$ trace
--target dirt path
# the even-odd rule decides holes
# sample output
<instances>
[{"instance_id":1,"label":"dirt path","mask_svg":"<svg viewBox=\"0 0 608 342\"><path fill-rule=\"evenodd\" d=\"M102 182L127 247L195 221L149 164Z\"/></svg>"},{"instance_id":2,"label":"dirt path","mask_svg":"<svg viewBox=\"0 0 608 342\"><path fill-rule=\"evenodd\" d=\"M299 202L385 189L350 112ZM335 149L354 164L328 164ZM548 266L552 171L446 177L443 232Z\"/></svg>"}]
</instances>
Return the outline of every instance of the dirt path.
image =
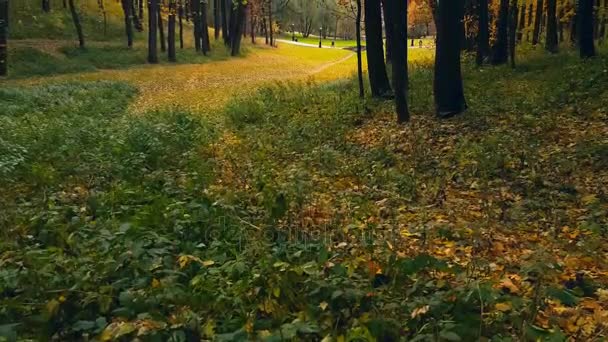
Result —
<instances>
[{"instance_id":1,"label":"dirt path","mask_svg":"<svg viewBox=\"0 0 608 342\"><path fill-rule=\"evenodd\" d=\"M275 49L260 47L252 49L246 57L201 64L142 66L121 70L105 70L94 72L28 79L14 82L20 84L31 84L61 81L120 80L135 84L141 92L131 108L136 112L175 105L202 112L221 107L233 96L250 93L262 85L270 82L307 79L311 77L319 81L332 80L348 76L356 70L352 52L339 49L313 49L285 44Z\"/></svg>"}]
</instances>

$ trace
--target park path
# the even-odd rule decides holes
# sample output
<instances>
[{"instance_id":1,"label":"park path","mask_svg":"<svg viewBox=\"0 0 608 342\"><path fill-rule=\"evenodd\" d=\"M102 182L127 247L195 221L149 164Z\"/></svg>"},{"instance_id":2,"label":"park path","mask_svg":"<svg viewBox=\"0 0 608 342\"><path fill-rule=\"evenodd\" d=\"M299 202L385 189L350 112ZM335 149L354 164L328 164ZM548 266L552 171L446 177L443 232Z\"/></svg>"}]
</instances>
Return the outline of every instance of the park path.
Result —
<instances>
[{"instance_id":1,"label":"park path","mask_svg":"<svg viewBox=\"0 0 608 342\"><path fill-rule=\"evenodd\" d=\"M90 81L101 80L124 81L135 85L139 90L139 95L130 107L135 113L163 107L178 106L192 110L204 112L220 108L232 97L249 94L265 84L280 81L293 81L311 79L318 81L327 81L350 76L356 69L356 63L353 52L340 49L313 49L291 45L283 44L277 48L252 47L246 57L237 57L222 61L217 61L199 64L165 65L148 65L119 70L110 70L46 77L32 78L15 82L21 84L34 84L61 81Z\"/></svg>"}]
</instances>

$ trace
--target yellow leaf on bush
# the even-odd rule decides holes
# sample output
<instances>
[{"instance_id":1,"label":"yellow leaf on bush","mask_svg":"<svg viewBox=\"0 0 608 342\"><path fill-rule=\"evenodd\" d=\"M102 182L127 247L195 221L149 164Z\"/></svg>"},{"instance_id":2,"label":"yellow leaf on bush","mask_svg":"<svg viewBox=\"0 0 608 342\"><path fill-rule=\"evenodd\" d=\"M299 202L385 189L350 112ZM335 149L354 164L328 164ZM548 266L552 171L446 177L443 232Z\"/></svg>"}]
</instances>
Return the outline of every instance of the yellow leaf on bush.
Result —
<instances>
[{"instance_id":1,"label":"yellow leaf on bush","mask_svg":"<svg viewBox=\"0 0 608 342\"><path fill-rule=\"evenodd\" d=\"M512 307L511 303L507 302L502 302L504 303L496 303L495 306L496 309L502 312L506 312L511 310L512 308Z\"/></svg>"}]
</instances>

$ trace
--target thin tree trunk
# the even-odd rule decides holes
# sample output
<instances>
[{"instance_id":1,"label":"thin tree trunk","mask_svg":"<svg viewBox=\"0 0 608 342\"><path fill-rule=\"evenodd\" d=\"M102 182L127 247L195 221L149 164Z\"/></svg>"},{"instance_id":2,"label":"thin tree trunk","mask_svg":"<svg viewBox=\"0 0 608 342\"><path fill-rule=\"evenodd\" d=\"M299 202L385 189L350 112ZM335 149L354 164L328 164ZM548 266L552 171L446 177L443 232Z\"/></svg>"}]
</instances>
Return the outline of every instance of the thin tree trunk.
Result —
<instances>
[{"instance_id":1,"label":"thin tree trunk","mask_svg":"<svg viewBox=\"0 0 608 342\"><path fill-rule=\"evenodd\" d=\"M229 29L228 28L227 9L226 0L219 0L220 2L222 30L222 35L224 42L225 45L228 46L230 45Z\"/></svg>"},{"instance_id":2,"label":"thin tree trunk","mask_svg":"<svg viewBox=\"0 0 608 342\"><path fill-rule=\"evenodd\" d=\"M526 13L526 9L525 0L524 1L522 5L520 15L518 22L518 26L517 39L518 42L521 42L523 38L523 32L525 27Z\"/></svg>"},{"instance_id":3,"label":"thin tree trunk","mask_svg":"<svg viewBox=\"0 0 608 342\"><path fill-rule=\"evenodd\" d=\"M243 29L244 9L242 2L238 1L233 10L233 15L232 13L230 22L231 26L231 29L229 34L231 38L230 47L231 45L231 55L236 56L240 54L240 51L242 35L241 33Z\"/></svg>"},{"instance_id":4,"label":"thin tree trunk","mask_svg":"<svg viewBox=\"0 0 608 342\"><path fill-rule=\"evenodd\" d=\"M387 3L393 0L382 0L382 5L384 22L386 42L385 53L386 51L386 63L391 65L392 61L392 41L393 43L392 34L392 30L393 26L392 19L392 15L393 14L389 13Z\"/></svg>"},{"instance_id":5,"label":"thin tree trunk","mask_svg":"<svg viewBox=\"0 0 608 342\"><path fill-rule=\"evenodd\" d=\"M158 10L157 15L158 13L158 28L159 32L160 48L161 52L166 52L166 42L165 38L163 21L162 14L162 0L159 3Z\"/></svg>"},{"instance_id":6,"label":"thin tree trunk","mask_svg":"<svg viewBox=\"0 0 608 342\"><path fill-rule=\"evenodd\" d=\"M42 10L47 13L51 11L51 7L50 0L42 0Z\"/></svg>"},{"instance_id":7,"label":"thin tree trunk","mask_svg":"<svg viewBox=\"0 0 608 342\"><path fill-rule=\"evenodd\" d=\"M192 15L193 27L193 32L195 47L195 51L202 51L201 40L202 42L201 35L201 23L200 16L201 18L200 9L201 5L200 1L196 0L191 0L190 5Z\"/></svg>"},{"instance_id":8,"label":"thin tree trunk","mask_svg":"<svg viewBox=\"0 0 608 342\"><path fill-rule=\"evenodd\" d=\"M265 36L265 44L268 45L269 43L269 39L268 30L267 21L265 17L263 19L263 28Z\"/></svg>"},{"instance_id":9,"label":"thin tree trunk","mask_svg":"<svg viewBox=\"0 0 608 342\"><path fill-rule=\"evenodd\" d=\"M139 1L138 6L139 13L139 17L143 23L144 17L144 0L137 0Z\"/></svg>"},{"instance_id":10,"label":"thin tree trunk","mask_svg":"<svg viewBox=\"0 0 608 342\"><path fill-rule=\"evenodd\" d=\"M168 38L168 60L171 62L177 62L176 53L176 43L175 39L176 23L176 0L169 0L169 5L168 28L168 32L167 30Z\"/></svg>"},{"instance_id":11,"label":"thin tree trunk","mask_svg":"<svg viewBox=\"0 0 608 342\"><path fill-rule=\"evenodd\" d=\"M557 20L558 32L559 42L562 43L564 42L564 29L562 19L564 15L564 9L563 2L560 7Z\"/></svg>"},{"instance_id":12,"label":"thin tree trunk","mask_svg":"<svg viewBox=\"0 0 608 342\"><path fill-rule=\"evenodd\" d=\"M544 1L542 0L537 0L536 9L536 13L534 19L534 26L532 42L533 45L537 45L539 43L540 39L541 24L543 13Z\"/></svg>"},{"instance_id":13,"label":"thin tree trunk","mask_svg":"<svg viewBox=\"0 0 608 342\"><path fill-rule=\"evenodd\" d=\"M393 48L392 53L392 79L395 95L395 108L398 123L403 123L409 121L409 113L407 100L408 86L407 38L407 3L404 1L398 1L388 0L384 3L387 5L384 12L391 16L390 20L391 26L386 29L391 32L390 38L391 44Z\"/></svg>"},{"instance_id":14,"label":"thin tree trunk","mask_svg":"<svg viewBox=\"0 0 608 342\"><path fill-rule=\"evenodd\" d=\"M488 0L479 0L478 7L478 40L477 44L476 65L481 66L484 61L489 55L489 21Z\"/></svg>"},{"instance_id":15,"label":"thin tree trunk","mask_svg":"<svg viewBox=\"0 0 608 342\"><path fill-rule=\"evenodd\" d=\"M532 20L534 16L533 14L534 12L533 2L532 4L531 2L529 6L527 27L526 37L526 41L529 42L530 40L530 28L531 28L533 23Z\"/></svg>"},{"instance_id":16,"label":"thin tree trunk","mask_svg":"<svg viewBox=\"0 0 608 342\"><path fill-rule=\"evenodd\" d=\"M158 17L157 13L158 7L158 0L148 0L148 59L147 57L149 63L154 64L158 63L157 41L158 21Z\"/></svg>"},{"instance_id":17,"label":"thin tree trunk","mask_svg":"<svg viewBox=\"0 0 608 342\"><path fill-rule=\"evenodd\" d=\"M269 31L270 41L270 45L274 47L275 46L274 35L273 16L273 11L272 0L268 0L269 8L268 7L269 13Z\"/></svg>"},{"instance_id":18,"label":"thin tree trunk","mask_svg":"<svg viewBox=\"0 0 608 342\"><path fill-rule=\"evenodd\" d=\"M592 0L578 0L578 23L577 27L579 35L579 40L580 54L581 58L589 58L595 56L595 51L593 31L593 4Z\"/></svg>"},{"instance_id":19,"label":"thin tree trunk","mask_svg":"<svg viewBox=\"0 0 608 342\"><path fill-rule=\"evenodd\" d=\"M467 106L464 96L463 84L461 70L461 51L459 31L459 26L462 19L464 6L464 0L457 0L443 1L438 2L437 11L437 38L434 83L434 93L437 115L441 118L448 118L459 114L466 110Z\"/></svg>"},{"instance_id":20,"label":"thin tree trunk","mask_svg":"<svg viewBox=\"0 0 608 342\"><path fill-rule=\"evenodd\" d=\"M518 9L517 0L511 0L510 10L509 17L509 52L511 64L511 68L515 68L516 64L515 58L516 52L516 42L518 22Z\"/></svg>"},{"instance_id":21,"label":"thin tree trunk","mask_svg":"<svg viewBox=\"0 0 608 342\"><path fill-rule=\"evenodd\" d=\"M68 3L72 18L76 31L78 37L79 43L80 48L85 48L85 40L79 15L76 9L74 2L74 0L68 0Z\"/></svg>"},{"instance_id":22,"label":"thin tree trunk","mask_svg":"<svg viewBox=\"0 0 608 342\"><path fill-rule=\"evenodd\" d=\"M357 56L358 83L359 85L359 97L364 99L363 71L362 66L362 56L361 49L362 51L361 40L361 19L362 15L361 0L356 0L357 11L356 18L356 24L355 22L356 30Z\"/></svg>"},{"instance_id":23,"label":"thin tree trunk","mask_svg":"<svg viewBox=\"0 0 608 342\"><path fill-rule=\"evenodd\" d=\"M391 90L386 70L382 37L382 14L380 0L365 0L365 23L366 47L368 67L368 74L370 82L372 97L383 97L389 95Z\"/></svg>"},{"instance_id":24,"label":"thin tree trunk","mask_svg":"<svg viewBox=\"0 0 608 342\"><path fill-rule=\"evenodd\" d=\"M218 40L220 36L221 25L220 10L219 0L214 0L214 40Z\"/></svg>"},{"instance_id":25,"label":"thin tree trunk","mask_svg":"<svg viewBox=\"0 0 608 342\"><path fill-rule=\"evenodd\" d=\"M495 44L493 48L492 64L497 65L503 64L507 63L508 59L508 37L509 15L509 0L500 0L499 16L497 23L497 35Z\"/></svg>"},{"instance_id":26,"label":"thin tree trunk","mask_svg":"<svg viewBox=\"0 0 608 342\"><path fill-rule=\"evenodd\" d=\"M606 38L606 27L608 20L608 0L604 0L603 7L603 11L604 15L601 22L600 27L600 31L599 35L600 43L603 43Z\"/></svg>"},{"instance_id":27,"label":"thin tree trunk","mask_svg":"<svg viewBox=\"0 0 608 342\"><path fill-rule=\"evenodd\" d=\"M9 0L0 0L0 76L8 76L8 37L9 15Z\"/></svg>"},{"instance_id":28,"label":"thin tree trunk","mask_svg":"<svg viewBox=\"0 0 608 342\"><path fill-rule=\"evenodd\" d=\"M103 20L103 35L106 36L107 34L108 21L107 20L107 13L105 7L104 0L98 0L98 6L102 14Z\"/></svg>"},{"instance_id":29,"label":"thin tree trunk","mask_svg":"<svg viewBox=\"0 0 608 342\"><path fill-rule=\"evenodd\" d=\"M548 52L553 53L558 53L558 43L557 20L557 0L548 0L547 5L547 23L546 42L545 47Z\"/></svg>"},{"instance_id":30,"label":"thin tree trunk","mask_svg":"<svg viewBox=\"0 0 608 342\"><path fill-rule=\"evenodd\" d=\"M200 19L200 24L201 44L201 48L204 54L210 53L210 39L208 30L208 26L207 17L208 11L207 2L201 2L200 5L201 10Z\"/></svg>"},{"instance_id":31,"label":"thin tree trunk","mask_svg":"<svg viewBox=\"0 0 608 342\"><path fill-rule=\"evenodd\" d=\"M182 1L183 0L179 0L178 16L179 28L179 33L180 49L183 49L184 47L183 27L184 7Z\"/></svg>"},{"instance_id":32,"label":"thin tree trunk","mask_svg":"<svg viewBox=\"0 0 608 342\"><path fill-rule=\"evenodd\" d=\"M254 44L256 43L255 36L255 28L257 24L257 17L253 17L251 18L250 33L251 39L251 43Z\"/></svg>"},{"instance_id":33,"label":"thin tree trunk","mask_svg":"<svg viewBox=\"0 0 608 342\"><path fill-rule=\"evenodd\" d=\"M123 8L124 16L125 30L127 38L127 44L128 48L132 48L133 44L133 23L131 11L132 9L132 1L134 0L121 0L122 8Z\"/></svg>"}]
</instances>

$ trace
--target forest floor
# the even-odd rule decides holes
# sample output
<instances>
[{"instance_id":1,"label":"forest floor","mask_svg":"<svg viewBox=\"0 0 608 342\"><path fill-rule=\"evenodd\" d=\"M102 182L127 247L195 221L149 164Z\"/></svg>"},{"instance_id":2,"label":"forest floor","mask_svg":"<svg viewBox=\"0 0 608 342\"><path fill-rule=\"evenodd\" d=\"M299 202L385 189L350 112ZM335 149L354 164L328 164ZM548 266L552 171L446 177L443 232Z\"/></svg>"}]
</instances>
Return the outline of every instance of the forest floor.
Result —
<instances>
[{"instance_id":1,"label":"forest floor","mask_svg":"<svg viewBox=\"0 0 608 342\"><path fill-rule=\"evenodd\" d=\"M571 50L552 56L525 48L515 70L505 67L474 68L472 59L464 58L464 81L469 111L447 122L434 119L432 94L433 64L426 51L412 52L409 101L413 120L406 125L396 125L392 102L358 98L356 80L341 78L352 73L356 60L345 50L328 57L327 50L282 46L275 50L250 50L245 58L201 64L144 66L6 81L0 91L0 256L0 336L77 341L83 334L101 339L271 341L303 339L314 340L532 341L603 340L608 335L608 60L605 55L583 62Z\"/></svg>"}]
</instances>

